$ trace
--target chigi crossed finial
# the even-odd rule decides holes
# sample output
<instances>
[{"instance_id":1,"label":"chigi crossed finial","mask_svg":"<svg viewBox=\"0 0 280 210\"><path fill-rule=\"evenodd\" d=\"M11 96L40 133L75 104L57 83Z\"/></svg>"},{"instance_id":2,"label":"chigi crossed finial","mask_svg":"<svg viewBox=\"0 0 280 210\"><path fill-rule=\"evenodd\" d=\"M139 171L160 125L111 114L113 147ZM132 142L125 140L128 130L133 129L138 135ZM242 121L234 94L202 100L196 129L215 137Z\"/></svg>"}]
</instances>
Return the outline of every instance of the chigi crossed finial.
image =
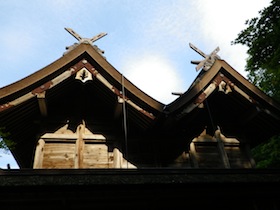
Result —
<instances>
[{"instance_id":1,"label":"chigi crossed finial","mask_svg":"<svg viewBox=\"0 0 280 210\"><path fill-rule=\"evenodd\" d=\"M211 67L214 63L216 59L221 59L220 56L217 55L218 51L220 50L218 46L213 52L212 52L208 55L204 53L196 47L193 44L189 43L190 47L206 59L198 61L191 61L192 64L196 64L196 71L200 71L198 70L202 69L206 71L211 68Z\"/></svg>"},{"instance_id":2,"label":"chigi crossed finial","mask_svg":"<svg viewBox=\"0 0 280 210\"><path fill-rule=\"evenodd\" d=\"M93 45L94 42L107 35L107 33L100 33L97 35L91 38L83 38L77 33L72 29L70 28L65 28L66 32L67 31L74 37L79 41L79 44L84 43L90 44L94 46L93 47L102 55L104 52L104 51L100 49L95 45ZM77 45L78 47L78 43L74 43L73 45L69 46L66 47L66 51L67 50L64 54L68 53L70 51L76 47Z\"/></svg>"},{"instance_id":3,"label":"chigi crossed finial","mask_svg":"<svg viewBox=\"0 0 280 210\"><path fill-rule=\"evenodd\" d=\"M85 43L94 44L92 43L107 35L107 33L101 33L91 38L83 38L77 33L72 29L70 28L65 28L66 32L67 31L74 37L80 42L78 43Z\"/></svg>"}]
</instances>

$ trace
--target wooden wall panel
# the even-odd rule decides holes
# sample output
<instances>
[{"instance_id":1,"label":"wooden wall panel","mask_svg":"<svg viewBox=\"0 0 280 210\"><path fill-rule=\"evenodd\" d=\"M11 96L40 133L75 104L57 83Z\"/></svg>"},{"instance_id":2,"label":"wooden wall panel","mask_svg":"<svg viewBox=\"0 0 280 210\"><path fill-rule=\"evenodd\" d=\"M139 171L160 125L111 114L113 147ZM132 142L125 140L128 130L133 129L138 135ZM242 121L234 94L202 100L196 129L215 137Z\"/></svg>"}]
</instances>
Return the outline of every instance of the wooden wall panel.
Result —
<instances>
[{"instance_id":1,"label":"wooden wall panel","mask_svg":"<svg viewBox=\"0 0 280 210\"><path fill-rule=\"evenodd\" d=\"M75 168L75 152L76 144L72 141L71 143L59 142L46 142L44 145L42 155L38 156L37 157L34 162L34 168ZM108 152L108 145L100 143L102 144L84 144L84 147L82 151L82 155L83 163L77 168L114 168L114 156L113 152ZM37 164L41 162L41 166Z\"/></svg>"},{"instance_id":2,"label":"wooden wall panel","mask_svg":"<svg viewBox=\"0 0 280 210\"><path fill-rule=\"evenodd\" d=\"M78 126L75 133L68 129L68 124L63 126L53 133L45 133L38 142L35 153L33 168L136 168L134 165L126 161L123 157L122 153L116 148L111 148L109 153L108 143L105 137L101 134L93 134L90 130L86 128L84 120L83 123Z\"/></svg>"},{"instance_id":3,"label":"wooden wall panel","mask_svg":"<svg viewBox=\"0 0 280 210\"><path fill-rule=\"evenodd\" d=\"M199 166L199 168L223 168L223 165L222 160L217 147L217 144L213 144L215 145L205 145L207 146L201 145L195 145L196 151L196 156Z\"/></svg>"},{"instance_id":4,"label":"wooden wall panel","mask_svg":"<svg viewBox=\"0 0 280 210\"><path fill-rule=\"evenodd\" d=\"M241 144L236 138L228 138L223 135L218 129L213 136L209 136L204 130L199 137L193 139L189 146L189 159L185 158L184 160L180 158L181 163L180 163L183 167L187 167L187 162L190 161L190 166L194 168L254 168L254 161L251 157L249 153L249 149L245 143ZM174 166L178 161L178 157L173 164Z\"/></svg>"},{"instance_id":5,"label":"wooden wall panel","mask_svg":"<svg viewBox=\"0 0 280 210\"><path fill-rule=\"evenodd\" d=\"M252 168L252 166L248 157L246 154L246 152L239 147L237 146L225 146L225 150L229 159L230 164L231 168Z\"/></svg>"},{"instance_id":6,"label":"wooden wall panel","mask_svg":"<svg viewBox=\"0 0 280 210\"><path fill-rule=\"evenodd\" d=\"M112 153L109 153L108 150L108 146L105 144L85 144L84 146L83 161L84 159L83 166L85 168L108 168L112 167L113 163Z\"/></svg>"},{"instance_id":7,"label":"wooden wall panel","mask_svg":"<svg viewBox=\"0 0 280 210\"><path fill-rule=\"evenodd\" d=\"M46 143L44 147L43 163L42 166L44 168L74 168L74 159L75 153L74 155L75 148L75 144L63 143Z\"/></svg>"}]
</instances>

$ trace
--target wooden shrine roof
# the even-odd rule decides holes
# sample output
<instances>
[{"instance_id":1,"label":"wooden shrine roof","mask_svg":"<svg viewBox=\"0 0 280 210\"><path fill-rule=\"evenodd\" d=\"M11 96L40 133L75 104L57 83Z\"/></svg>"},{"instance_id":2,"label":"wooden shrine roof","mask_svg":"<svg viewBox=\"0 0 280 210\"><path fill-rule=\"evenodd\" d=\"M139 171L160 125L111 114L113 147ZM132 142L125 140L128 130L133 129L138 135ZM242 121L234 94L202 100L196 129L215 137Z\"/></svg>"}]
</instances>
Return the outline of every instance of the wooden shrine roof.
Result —
<instances>
[{"instance_id":1,"label":"wooden shrine roof","mask_svg":"<svg viewBox=\"0 0 280 210\"><path fill-rule=\"evenodd\" d=\"M80 43L76 48L65 54L60 58L54 62L38 71L14 83L4 87L0 89L0 101L8 101L17 97L31 90L39 84L45 81L48 81L49 78L52 78L56 75L60 74L68 68L75 64L83 58L88 58L97 63L95 64L106 71L106 73L120 84L122 79L122 74L113 67L92 45L84 43ZM157 110L161 111L164 105L146 94L134 85L128 80L124 77L124 85L127 91L131 92L133 94L153 108Z\"/></svg>"},{"instance_id":2,"label":"wooden shrine roof","mask_svg":"<svg viewBox=\"0 0 280 210\"><path fill-rule=\"evenodd\" d=\"M117 101L125 98L129 115L137 128L145 130L155 123L155 119L162 111L164 105L143 92L129 81L119 72L90 44L82 43L70 51L54 62L42 69L19 81L0 89L0 127L4 127L6 131L11 135L8 137L15 141L17 146L11 151L21 167L31 167L32 163L32 159L42 120L66 122L70 118L76 118L78 115L70 116L75 112L89 118L93 115L99 120L101 125L107 119L108 122L121 121L122 116L121 112L122 106ZM85 73L92 74L94 78L90 81L81 81L75 79L75 74L85 68ZM122 93L123 87L125 91L125 95ZM57 118L61 115L65 118ZM113 123L110 127L116 127ZM84 106L85 99L87 101Z\"/></svg>"},{"instance_id":3,"label":"wooden shrine roof","mask_svg":"<svg viewBox=\"0 0 280 210\"><path fill-rule=\"evenodd\" d=\"M216 60L214 64L211 69L205 72L202 71L197 77L193 83L187 91L179 98L168 105L168 109L170 109L170 111L174 111L178 109L188 103L199 93L203 90L214 80L216 80L216 86L223 80L231 79L231 86L235 85L240 86L244 92L248 93L250 97L254 98L259 101L260 99L265 106L269 106L274 109L280 110L280 104L267 95L254 85L251 83L239 73L224 60Z\"/></svg>"},{"instance_id":4,"label":"wooden shrine roof","mask_svg":"<svg viewBox=\"0 0 280 210\"><path fill-rule=\"evenodd\" d=\"M168 132L179 133L186 138L192 139L194 133L200 133L207 126L212 133L216 130L218 125L226 136L234 136L241 141L249 142L252 147L274 135L279 134L280 128L280 104L267 95L247 80L227 63L225 60L216 60L213 66L207 71L201 71L188 90L174 101L166 106L165 111L169 116L165 123L164 130L170 128ZM188 131L190 127L193 131Z\"/></svg>"},{"instance_id":5,"label":"wooden shrine roof","mask_svg":"<svg viewBox=\"0 0 280 210\"><path fill-rule=\"evenodd\" d=\"M71 118L85 118L89 121L98 120L98 126L108 129L117 130L122 130L122 120L121 107L117 100L125 100L127 104L129 122L132 135L152 134L154 138L163 139L160 142L162 151L167 154L175 153L200 134L205 127L212 128L212 133L218 125L226 136L236 136L239 140L248 142L254 146L274 135L280 133L280 105L248 81L223 60L216 60L213 66L207 71L202 71L187 91L174 101L166 105L154 99L135 86L119 72L90 44L81 43L56 61L31 75L19 81L0 89L0 127L5 127L6 131L10 133L10 138L16 142L16 146L11 150L20 167L25 168L32 167L34 151L39 135L46 131L41 130L45 123L53 123L55 127L49 128L48 133L59 128L57 122L65 122ZM75 76L81 71L80 77L86 77L76 81ZM92 78L87 75L91 74Z\"/></svg>"}]
</instances>

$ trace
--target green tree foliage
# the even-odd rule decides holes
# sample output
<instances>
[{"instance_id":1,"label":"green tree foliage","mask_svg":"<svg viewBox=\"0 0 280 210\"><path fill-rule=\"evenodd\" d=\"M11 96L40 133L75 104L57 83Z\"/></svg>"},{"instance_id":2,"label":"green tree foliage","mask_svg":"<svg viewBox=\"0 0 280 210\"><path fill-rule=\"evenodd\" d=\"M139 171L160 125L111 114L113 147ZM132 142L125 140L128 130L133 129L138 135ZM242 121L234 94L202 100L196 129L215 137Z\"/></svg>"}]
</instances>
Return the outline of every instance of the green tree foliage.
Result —
<instances>
[{"instance_id":1,"label":"green tree foliage","mask_svg":"<svg viewBox=\"0 0 280 210\"><path fill-rule=\"evenodd\" d=\"M9 134L3 131L5 130L2 128L0 128L0 149L4 149L2 150L7 151L9 150L10 147L10 149L14 147L15 143L8 138Z\"/></svg>"},{"instance_id":2,"label":"green tree foliage","mask_svg":"<svg viewBox=\"0 0 280 210\"><path fill-rule=\"evenodd\" d=\"M269 6L265 8L259 12L260 16L251 19L246 21L247 28L243 30L239 33L237 38L233 42L233 44L240 44L248 46L248 50L247 52L249 56L247 61L246 70L248 73L248 77L250 81L260 88L266 93L278 100L280 100L280 0L272 0Z\"/></svg>"},{"instance_id":3,"label":"green tree foliage","mask_svg":"<svg viewBox=\"0 0 280 210\"><path fill-rule=\"evenodd\" d=\"M262 144L253 149L252 150L252 154L256 162L256 167L259 168L280 168L280 137L278 136L272 137L269 141Z\"/></svg>"},{"instance_id":4,"label":"green tree foliage","mask_svg":"<svg viewBox=\"0 0 280 210\"><path fill-rule=\"evenodd\" d=\"M246 69L245 69L248 73L248 78L250 81L276 100L280 101L280 0L272 0L269 6L259 12L259 16L246 21L247 28L246 28L239 33L237 38L231 43L236 44L241 44L247 46L248 50L247 52L249 56L247 60ZM280 168L280 136L277 136L270 139L269 141L258 146L252 150L253 157L255 158L257 164L257 168Z\"/></svg>"}]
</instances>

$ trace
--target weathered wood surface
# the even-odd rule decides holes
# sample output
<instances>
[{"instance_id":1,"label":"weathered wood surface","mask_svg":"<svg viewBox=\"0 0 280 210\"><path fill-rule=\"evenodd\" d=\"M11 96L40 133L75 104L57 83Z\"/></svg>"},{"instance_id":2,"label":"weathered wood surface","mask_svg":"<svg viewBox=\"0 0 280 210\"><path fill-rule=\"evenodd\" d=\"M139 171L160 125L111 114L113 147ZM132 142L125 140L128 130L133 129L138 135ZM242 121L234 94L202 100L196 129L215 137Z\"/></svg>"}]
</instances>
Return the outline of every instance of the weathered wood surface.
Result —
<instances>
[{"instance_id":1,"label":"weathered wood surface","mask_svg":"<svg viewBox=\"0 0 280 210\"><path fill-rule=\"evenodd\" d=\"M67 129L67 125L63 126L54 133L47 133L41 136L36 149L34 160L34 168L135 168L135 166L124 159L121 151L116 147L109 151L109 146L112 142L107 142L105 137L100 134L93 134L86 128L84 123L77 127L77 129L75 133Z\"/></svg>"},{"instance_id":2,"label":"weathered wood surface","mask_svg":"<svg viewBox=\"0 0 280 210\"><path fill-rule=\"evenodd\" d=\"M44 151L42 168L74 168L75 148L75 144L59 143L60 144L54 143L46 143L44 147Z\"/></svg>"},{"instance_id":3,"label":"weathered wood surface","mask_svg":"<svg viewBox=\"0 0 280 210\"><path fill-rule=\"evenodd\" d=\"M227 138L218 130L213 137L205 133L205 131L199 136L193 139L189 146L189 151L185 151L184 159L182 154L175 160L172 166L177 166L197 168L254 168L254 162L250 156L249 150L247 149L246 145L242 145L237 139L233 138Z\"/></svg>"},{"instance_id":4,"label":"weathered wood surface","mask_svg":"<svg viewBox=\"0 0 280 210\"><path fill-rule=\"evenodd\" d=\"M34 160L35 158L33 166L35 168L42 168L43 162L44 149L45 141L42 139L40 139L37 144L35 155Z\"/></svg>"},{"instance_id":5,"label":"weathered wood surface","mask_svg":"<svg viewBox=\"0 0 280 210\"><path fill-rule=\"evenodd\" d=\"M108 152L108 146L104 144L85 144L83 156L84 160L83 164L83 168L112 168L113 166L113 154L110 152Z\"/></svg>"}]
</instances>

